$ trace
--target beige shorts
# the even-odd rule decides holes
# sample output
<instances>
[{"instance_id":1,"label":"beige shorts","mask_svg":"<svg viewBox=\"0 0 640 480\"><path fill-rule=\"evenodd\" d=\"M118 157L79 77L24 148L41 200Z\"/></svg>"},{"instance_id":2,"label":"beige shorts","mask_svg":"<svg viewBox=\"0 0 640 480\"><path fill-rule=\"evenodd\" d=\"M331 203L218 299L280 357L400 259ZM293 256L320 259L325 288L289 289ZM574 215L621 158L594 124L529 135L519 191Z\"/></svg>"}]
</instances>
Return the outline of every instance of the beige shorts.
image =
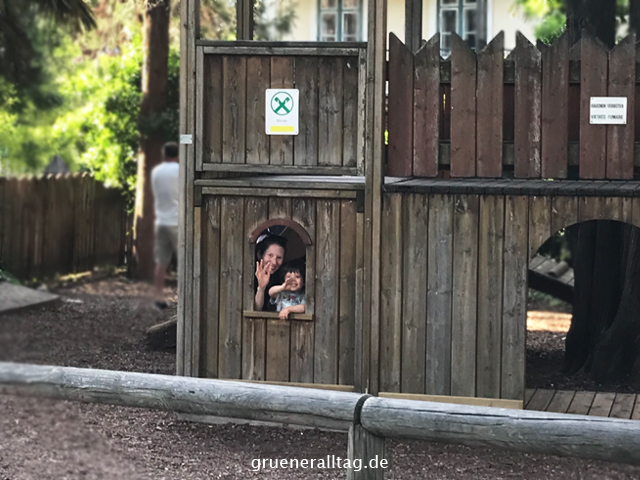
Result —
<instances>
[{"instance_id":1,"label":"beige shorts","mask_svg":"<svg viewBox=\"0 0 640 480\"><path fill-rule=\"evenodd\" d=\"M178 237L178 226L157 225L155 228L155 242L154 255L156 264L162 266L166 266L170 263L173 253L177 255Z\"/></svg>"}]
</instances>

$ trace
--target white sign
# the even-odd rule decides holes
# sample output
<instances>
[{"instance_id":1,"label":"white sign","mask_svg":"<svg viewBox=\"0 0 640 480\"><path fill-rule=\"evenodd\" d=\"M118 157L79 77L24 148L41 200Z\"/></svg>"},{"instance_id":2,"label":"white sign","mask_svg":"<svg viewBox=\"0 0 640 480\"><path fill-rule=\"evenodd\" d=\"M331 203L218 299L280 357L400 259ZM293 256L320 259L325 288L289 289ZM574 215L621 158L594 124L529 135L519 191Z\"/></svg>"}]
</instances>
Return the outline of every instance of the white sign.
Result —
<instances>
[{"instance_id":1,"label":"white sign","mask_svg":"<svg viewBox=\"0 0 640 480\"><path fill-rule=\"evenodd\" d=\"M192 144L193 142L193 138L191 134L181 134L180 137L180 143L183 144Z\"/></svg>"},{"instance_id":2,"label":"white sign","mask_svg":"<svg viewBox=\"0 0 640 480\"><path fill-rule=\"evenodd\" d=\"M590 124L604 124L623 125L627 123L627 97L590 97Z\"/></svg>"},{"instance_id":3,"label":"white sign","mask_svg":"<svg viewBox=\"0 0 640 480\"><path fill-rule=\"evenodd\" d=\"M267 135L297 135L299 130L299 89L266 89L266 97L265 114L266 132Z\"/></svg>"}]
</instances>

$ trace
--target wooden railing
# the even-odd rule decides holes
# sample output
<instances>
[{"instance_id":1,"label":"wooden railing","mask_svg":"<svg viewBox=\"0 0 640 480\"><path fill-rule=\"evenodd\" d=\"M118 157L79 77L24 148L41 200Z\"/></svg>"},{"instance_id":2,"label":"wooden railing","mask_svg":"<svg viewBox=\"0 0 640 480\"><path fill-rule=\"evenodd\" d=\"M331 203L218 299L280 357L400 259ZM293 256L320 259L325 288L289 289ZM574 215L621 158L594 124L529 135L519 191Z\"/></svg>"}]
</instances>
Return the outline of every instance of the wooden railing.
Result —
<instances>
[{"instance_id":1,"label":"wooden railing","mask_svg":"<svg viewBox=\"0 0 640 480\"><path fill-rule=\"evenodd\" d=\"M640 141L640 103L634 100L638 82L635 36L628 36L610 51L587 33L572 47L567 33L550 46L534 46L518 32L516 48L505 58L502 32L481 52L475 53L458 36L452 35L452 54L446 61L440 57L439 36L435 36L414 54L392 33L389 46L388 147L387 175L395 176L438 177L486 177L604 179L633 179L634 173L634 141ZM627 125L591 125L589 117L590 97L627 97Z\"/></svg>"},{"instance_id":2,"label":"wooden railing","mask_svg":"<svg viewBox=\"0 0 640 480\"><path fill-rule=\"evenodd\" d=\"M365 394L229 381L125 372L7 363L0 363L0 394L31 396L164 410L187 414L208 415L349 430L348 457L351 461L358 460L368 468L355 469L353 462L347 472L347 479L383 479L384 469L370 467L374 459L379 463L385 456L385 437L502 448L527 453L550 454L634 464L640 464L640 422L628 420L428 402L381 398Z\"/></svg>"},{"instance_id":3,"label":"wooden railing","mask_svg":"<svg viewBox=\"0 0 640 480\"><path fill-rule=\"evenodd\" d=\"M121 190L108 188L88 175L69 174L43 177L0 178L0 266L18 278L24 280L87 271L99 265L123 265L128 251L127 229L130 222L126 202Z\"/></svg>"}]
</instances>

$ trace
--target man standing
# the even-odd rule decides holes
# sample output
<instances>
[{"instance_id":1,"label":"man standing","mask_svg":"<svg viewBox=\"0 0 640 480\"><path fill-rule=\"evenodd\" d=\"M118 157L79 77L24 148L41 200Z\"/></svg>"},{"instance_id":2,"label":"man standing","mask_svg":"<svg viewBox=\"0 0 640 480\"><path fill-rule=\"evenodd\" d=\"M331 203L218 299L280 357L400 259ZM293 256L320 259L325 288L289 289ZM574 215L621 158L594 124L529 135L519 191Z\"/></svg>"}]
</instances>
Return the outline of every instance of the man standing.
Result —
<instances>
[{"instance_id":1,"label":"man standing","mask_svg":"<svg viewBox=\"0 0 640 480\"><path fill-rule=\"evenodd\" d=\"M168 142L163 147L163 162L152 169L151 182L155 205L155 243L154 254L156 266L154 280L156 295L155 306L160 309L168 308L163 293L167 268L172 258L173 253L177 255L178 231L179 192L179 148L176 142Z\"/></svg>"}]
</instances>

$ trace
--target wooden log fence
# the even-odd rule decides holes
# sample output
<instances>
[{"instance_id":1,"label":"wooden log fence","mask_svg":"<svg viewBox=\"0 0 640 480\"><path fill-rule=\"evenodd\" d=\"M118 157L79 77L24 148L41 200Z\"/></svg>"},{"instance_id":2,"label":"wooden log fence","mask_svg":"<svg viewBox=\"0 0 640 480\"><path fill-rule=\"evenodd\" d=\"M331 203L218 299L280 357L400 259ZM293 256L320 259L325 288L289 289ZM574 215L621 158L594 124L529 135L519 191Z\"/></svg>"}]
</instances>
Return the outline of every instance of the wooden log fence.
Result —
<instances>
[{"instance_id":1,"label":"wooden log fence","mask_svg":"<svg viewBox=\"0 0 640 480\"><path fill-rule=\"evenodd\" d=\"M578 43L571 46L567 32L549 46L542 44L534 46L521 33L517 34L516 48L505 57L502 31L481 51L475 52L457 35L453 34L451 55L446 60L440 57L439 33L429 40L415 53L391 33L389 42L387 124L388 128L387 175L403 177L452 177L576 179L632 179L640 164L640 103L635 99L640 83L640 56L636 51L635 35L630 35L610 50L586 31ZM590 105L591 97L627 97L627 125L598 125L590 123Z\"/></svg>"},{"instance_id":2,"label":"wooden log fence","mask_svg":"<svg viewBox=\"0 0 640 480\"><path fill-rule=\"evenodd\" d=\"M371 461L385 459L384 438L416 439L426 441L501 448L526 453L559 455L640 465L640 423L636 421L599 417L527 411L383 398L363 394L253 383L138 373L22 364L0 362L0 394L19 395L163 410L187 414L208 415L309 426L349 430L348 459L361 459L363 465L372 465ZM347 478L357 480L384 479L384 468L352 468L347 470Z\"/></svg>"},{"instance_id":3,"label":"wooden log fence","mask_svg":"<svg viewBox=\"0 0 640 480\"><path fill-rule=\"evenodd\" d=\"M131 217L127 212L126 200L119 189L107 188L87 174L61 174L42 177L0 178L0 266L21 280L88 271L97 266L112 265L119 266L124 264L130 248L130 239L127 233L130 228Z\"/></svg>"}]
</instances>

